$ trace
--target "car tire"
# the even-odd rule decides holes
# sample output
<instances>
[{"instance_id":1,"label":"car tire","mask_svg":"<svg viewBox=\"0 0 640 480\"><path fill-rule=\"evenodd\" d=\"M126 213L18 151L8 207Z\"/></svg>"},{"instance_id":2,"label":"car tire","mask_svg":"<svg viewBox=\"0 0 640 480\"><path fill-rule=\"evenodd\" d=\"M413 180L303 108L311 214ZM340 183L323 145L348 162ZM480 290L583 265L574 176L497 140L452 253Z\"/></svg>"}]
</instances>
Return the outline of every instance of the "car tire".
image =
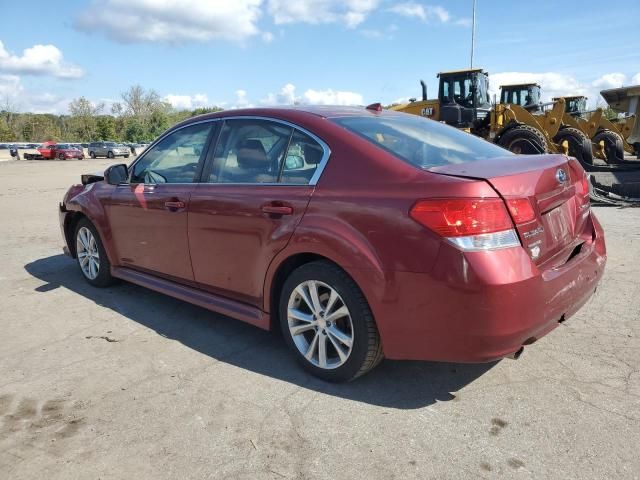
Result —
<instances>
[{"instance_id":1,"label":"car tire","mask_svg":"<svg viewBox=\"0 0 640 480\"><path fill-rule=\"evenodd\" d=\"M114 158L114 153L110 151L107 154L107 158L112 159Z\"/></svg>"},{"instance_id":2,"label":"car tire","mask_svg":"<svg viewBox=\"0 0 640 480\"><path fill-rule=\"evenodd\" d=\"M95 152L92 151L90 152L89 153L90 158L95 159L96 157L96 156Z\"/></svg>"},{"instance_id":3,"label":"car tire","mask_svg":"<svg viewBox=\"0 0 640 480\"><path fill-rule=\"evenodd\" d=\"M110 263L100 237L94 225L86 218L82 218L78 222L75 228L73 239L75 243L76 258L82 274L86 281L90 284L96 287L106 287L114 283L115 279L111 276L110 269Z\"/></svg>"},{"instance_id":4,"label":"car tire","mask_svg":"<svg viewBox=\"0 0 640 480\"><path fill-rule=\"evenodd\" d=\"M58 159L61 160L65 160L65 155L63 153L59 153L61 154L58 154Z\"/></svg>"},{"instance_id":5,"label":"car tire","mask_svg":"<svg viewBox=\"0 0 640 480\"><path fill-rule=\"evenodd\" d=\"M124 158L128 158L131 156L129 154L125 154L124 157Z\"/></svg>"},{"instance_id":6,"label":"car tire","mask_svg":"<svg viewBox=\"0 0 640 480\"><path fill-rule=\"evenodd\" d=\"M364 374L375 367L383 358L382 346L377 328L370 308L362 292L350 276L336 265L326 261L316 261L304 265L293 271L285 281L280 293L279 310L279 321L285 340L297 359L306 370L314 375L327 381L336 382L350 381Z\"/></svg>"}]
</instances>

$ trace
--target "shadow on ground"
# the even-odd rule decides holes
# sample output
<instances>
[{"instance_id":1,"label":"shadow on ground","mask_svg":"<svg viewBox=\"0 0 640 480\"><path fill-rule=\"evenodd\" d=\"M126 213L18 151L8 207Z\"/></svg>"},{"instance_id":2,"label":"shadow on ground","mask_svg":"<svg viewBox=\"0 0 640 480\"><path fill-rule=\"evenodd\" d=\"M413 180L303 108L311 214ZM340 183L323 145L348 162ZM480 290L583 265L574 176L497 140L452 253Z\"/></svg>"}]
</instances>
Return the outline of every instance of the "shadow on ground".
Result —
<instances>
[{"instance_id":1,"label":"shadow on ground","mask_svg":"<svg viewBox=\"0 0 640 480\"><path fill-rule=\"evenodd\" d=\"M449 392L455 392L484 374L496 364L466 365L424 362L386 360L372 372L348 384L329 384L307 374L297 365L280 336L135 285L124 283L105 289L93 288L85 282L74 260L61 254L33 261L25 266L27 272L46 283L34 289L44 294L59 287L64 287L153 330L164 337L177 341L216 360L326 394L385 407L403 409L421 408L439 401L447 401L456 398Z\"/></svg>"}]
</instances>

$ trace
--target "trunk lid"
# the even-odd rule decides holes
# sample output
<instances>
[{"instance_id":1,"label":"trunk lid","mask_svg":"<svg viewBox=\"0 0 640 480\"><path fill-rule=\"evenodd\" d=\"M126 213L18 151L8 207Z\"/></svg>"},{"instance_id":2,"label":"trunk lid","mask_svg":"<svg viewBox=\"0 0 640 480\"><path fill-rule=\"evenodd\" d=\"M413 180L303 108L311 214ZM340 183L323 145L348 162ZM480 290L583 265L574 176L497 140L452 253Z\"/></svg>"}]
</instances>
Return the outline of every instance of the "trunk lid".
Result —
<instances>
[{"instance_id":1,"label":"trunk lid","mask_svg":"<svg viewBox=\"0 0 640 480\"><path fill-rule=\"evenodd\" d=\"M584 240L580 236L584 229L589 207L588 191L584 192L584 171L576 160L562 155L520 155L433 167L429 171L446 175L486 180L504 200L527 198L533 207L535 214L535 219L515 226L522 244L537 265L556 258L559 263L564 262Z\"/></svg>"}]
</instances>

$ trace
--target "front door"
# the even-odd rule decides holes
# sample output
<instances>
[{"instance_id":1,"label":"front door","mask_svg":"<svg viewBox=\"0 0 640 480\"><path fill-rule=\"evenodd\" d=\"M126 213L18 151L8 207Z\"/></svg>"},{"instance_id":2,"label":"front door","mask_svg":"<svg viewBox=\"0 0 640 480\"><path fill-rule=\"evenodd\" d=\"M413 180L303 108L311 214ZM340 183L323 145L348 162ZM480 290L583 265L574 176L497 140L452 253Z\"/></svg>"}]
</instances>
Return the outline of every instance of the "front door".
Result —
<instances>
[{"instance_id":1,"label":"front door","mask_svg":"<svg viewBox=\"0 0 640 480\"><path fill-rule=\"evenodd\" d=\"M314 174L325 153L325 148L308 135L288 125L269 120L247 119L226 120L221 129L215 150L204 173L203 182L197 185L191 195L188 218L189 241L195 281L203 288L261 308L265 275L271 261L286 245L305 211L314 188Z\"/></svg>"},{"instance_id":2,"label":"front door","mask_svg":"<svg viewBox=\"0 0 640 480\"><path fill-rule=\"evenodd\" d=\"M187 234L187 213L191 196L201 168L213 123L207 122L188 126L174 131L143 154L132 166L129 183L120 185L115 188L106 207L106 212L109 220L118 261L120 265L145 271L178 280L193 281Z\"/></svg>"}]
</instances>

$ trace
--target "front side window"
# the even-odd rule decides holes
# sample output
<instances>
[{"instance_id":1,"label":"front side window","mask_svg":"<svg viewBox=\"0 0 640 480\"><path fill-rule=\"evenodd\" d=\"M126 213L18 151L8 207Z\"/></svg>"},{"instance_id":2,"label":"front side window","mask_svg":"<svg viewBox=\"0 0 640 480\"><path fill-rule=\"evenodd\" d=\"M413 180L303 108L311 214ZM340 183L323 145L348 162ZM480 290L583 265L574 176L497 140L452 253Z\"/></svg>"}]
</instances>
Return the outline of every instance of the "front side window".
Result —
<instances>
[{"instance_id":1,"label":"front side window","mask_svg":"<svg viewBox=\"0 0 640 480\"><path fill-rule=\"evenodd\" d=\"M182 128L168 135L146 152L144 156L135 164L132 175L131 183L146 183L150 184L173 183L190 183L194 181L199 161L206 144L209 133L212 127L211 121Z\"/></svg>"},{"instance_id":2,"label":"front side window","mask_svg":"<svg viewBox=\"0 0 640 480\"><path fill-rule=\"evenodd\" d=\"M435 121L412 115L392 115L377 117L347 117L332 119L338 124L405 161L419 168L424 169L444 165L471 162L489 158L501 157L513 155L511 152L472 135Z\"/></svg>"}]
</instances>

